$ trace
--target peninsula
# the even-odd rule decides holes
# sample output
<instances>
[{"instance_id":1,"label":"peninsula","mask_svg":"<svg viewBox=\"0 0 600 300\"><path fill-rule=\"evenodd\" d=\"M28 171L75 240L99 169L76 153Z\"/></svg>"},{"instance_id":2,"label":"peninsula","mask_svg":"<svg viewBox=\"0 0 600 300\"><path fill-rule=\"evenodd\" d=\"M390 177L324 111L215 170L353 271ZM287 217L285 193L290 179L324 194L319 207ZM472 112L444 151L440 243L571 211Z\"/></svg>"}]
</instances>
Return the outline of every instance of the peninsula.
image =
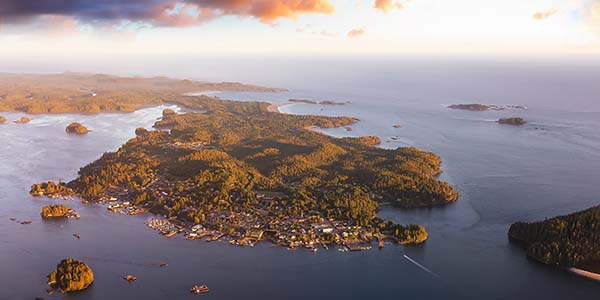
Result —
<instances>
[{"instance_id":1,"label":"peninsula","mask_svg":"<svg viewBox=\"0 0 600 300\"><path fill-rule=\"evenodd\" d=\"M375 239L392 239L402 244L421 243L428 237L425 228L419 225L400 225L384 220L377 215L379 203L385 202L406 208L447 204L458 199L458 194L450 185L435 178L441 171L441 160L437 155L414 148L383 149L374 146L381 141L376 137L346 138L338 139L312 131L312 127L327 128L348 126L358 121L354 118L279 114L269 111L269 103L230 101L208 96L186 96L186 91L175 89L163 93L173 95L168 101L203 113L177 114L167 109L153 127L160 130L136 129L136 136L115 152L106 153L96 161L80 169L79 177L68 183L49 182L32 185L31 194L57 197L74 195L91 202L110 203L108 207L111 211L134 214L146 211L164 217L149 221L148 225L169 237L182 231L189 240L209 236L210 240L227 239L233 244L250 245L264 239L291 249L301 246L313 249L316 244L341 244L352 250L361 250L369 248L367 243ZM69 105L57 100L57 104L69 111ZM139 86L150 86L140 79L136 79ZM189 82L190 87L195 89L196 83Z\"/></svg>"}]
</instances>

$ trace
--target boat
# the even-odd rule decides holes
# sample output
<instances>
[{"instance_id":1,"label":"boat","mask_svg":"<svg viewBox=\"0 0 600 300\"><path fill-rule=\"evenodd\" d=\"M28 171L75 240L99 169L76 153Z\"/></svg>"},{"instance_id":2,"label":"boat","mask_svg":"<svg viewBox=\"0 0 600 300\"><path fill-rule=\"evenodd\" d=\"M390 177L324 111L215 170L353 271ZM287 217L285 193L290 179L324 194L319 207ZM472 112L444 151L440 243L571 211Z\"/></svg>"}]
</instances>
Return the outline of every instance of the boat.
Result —
<instances>
[{"instance_id":1,"label":"boat","mask_svg":"<svg viewBox=\"0 0 600 300\"><path fill-rule=\"evenodd\" d=\"M191 293L198 294L203 293L207 293L209 292L209 288L205 285L194 285L190 290Z\"/></svg>"}]
</instances>

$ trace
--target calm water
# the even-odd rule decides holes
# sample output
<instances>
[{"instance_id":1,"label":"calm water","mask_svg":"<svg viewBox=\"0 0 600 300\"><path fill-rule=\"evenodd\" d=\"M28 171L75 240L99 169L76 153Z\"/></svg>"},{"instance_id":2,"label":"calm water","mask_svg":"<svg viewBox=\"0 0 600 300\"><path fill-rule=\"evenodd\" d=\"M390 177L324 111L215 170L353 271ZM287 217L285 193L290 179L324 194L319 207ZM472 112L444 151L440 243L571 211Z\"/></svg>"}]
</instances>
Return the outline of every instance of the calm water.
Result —
<instances>
[{"instance_id":1,"label":"calm water","mask_svg":"<svg viewBox=\"0 0 600 300\"><path fill-rule=\"evenodd\" d=\"M333 63L329 66L319 65L316 72L303 64L267 66L259 77L248 75L259 67L250 64L245 72L228 79L289 87L293 92L281 94L223 93L223 97L245 100L284 100L290 98L351 101L347 106L328 106L296 104L280 108L287 113L357 116L360 120L349 133L343 129L330 129L327 133L336 136L379 135L384 147L415 146L438 153L444 162L442 179L451 182L463 195L457 203L443 207L403 210L386 207L380 213L396 222L425 224L430 235L429 241L419 246L388 246L381 250L357 253L290 251L261 244L253 248L240 248L222 244L161 237L144 225L147 215L131 217L109 213L103 206L66 202L81 214L81 220L42 221L39 216L40 206L63 201L29 197L30 183L53 179L72 180L79 168L107 151L114 151L141 126L149 127L160 114L161 108L144 109L133 114L34 116L32 123L21 125L6 123L0 129L0 299L32 299L39 296L51 299L198 299L187 292L191 285L201 283L209 285L212 291L201 299L441 299L521 299L530 298L563 299L570 298L593 299L600 293L600 285L530 261L523 250L509 242L506 235L510 223L519 220L535 220L579 210L598 204L600 195L600 107L593 95L599 95L600 70L577 65L530 65L519 67L479 64L467 68L456 65L422 66L415 64L370 65ZM65 296L45 296L45 276L61 258L70 256L86 260L94 270L96 281L92 287L78 294ZM443 105L466 102L527 105L530 109L486 112L448 110ZM64 134L65 126L74 121L82 122L94 131L84 137ZM498 117L521 116L531 122L523 127L501 126L494 122ZM402 257L404 253L430 270L432 275ZM122 275L137 274L138 280L130 284L122 280ZM34 221L30 226L10 221L10 217ZM230 71L222 69L212 79L219 80ZM11 121L22 115L4 113ZM211 77L197 70L197 78ZM80 241L72 237L73 232L81 235ZM166 269L157 266L164 262L170 264ZM402 128L392 128L398 122Z\"/></svg>"}]
</instances>

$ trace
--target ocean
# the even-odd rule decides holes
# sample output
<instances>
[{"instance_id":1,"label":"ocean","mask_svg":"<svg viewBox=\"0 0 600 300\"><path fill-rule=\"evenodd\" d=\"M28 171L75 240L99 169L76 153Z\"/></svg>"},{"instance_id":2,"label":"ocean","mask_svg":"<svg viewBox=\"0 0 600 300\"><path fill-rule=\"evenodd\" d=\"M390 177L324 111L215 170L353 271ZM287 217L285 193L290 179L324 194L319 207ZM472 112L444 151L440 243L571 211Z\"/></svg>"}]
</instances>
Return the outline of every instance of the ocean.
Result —
<instances>
[{"instance_id":1,"label":"ocean","mask_svg":"<svg viewBox=\"0 0 600 300\"><path fill-rule=\"evenodd\" d=\"M322 130L335 137L370 135L380 136L386 148L412 146L437 153L443 160L442 180L448 181L462 193L457 203L433 208L405 209L383 206L379 214L398 223L416 223L425 225L430 236L426 243L416 246L387 245L384 249L365 252L289 251L262 243L253 248L241 248L221 243L189 241L177 236L168 240L142 224L149 215L127 216L109 213L103 206L72 201L67 203L81 214L81 220L42 221L39 216L40 206L59 201L28 196L30 184L46 180L73 180L79 168L99 157L103 152L113 151L134 135L135 127L150 127L164 107L147 108L131 114L74 115L33 115L31 124L0 124L0 266L0 299L138 299L198 299L188 293L193 284L207 284L212 291L201 299L462 299L595 298L600 291L599 284L527 259L525 251L507 239L508 228L514 221L533 221L581 210L600 203L600 89L600 69L595 62L468 61L377 59L283 59L283 58L220 61L187 58L183 63L164 62L138 69L128 68L129 74L164 75L214 81L233 81L289 88L289 93L219 93L222 98L281 102L291 98L348 102L344 105L295 104L279 107L283 113L298 114L348 115L359 119L350 132L342 128ZM66 296L45 294L45 276L65 256L86 260L95 272L95 283L86 291ZM447 109L447 104L478 103L501 105L522 105L528 108L478 112ZM64 127L75 120L94 130L86 136L65 135ZM500 117L524 117L529 123L521 128L495 123ZM115 65L95 68L77 65L84 70L120 73ZM61 71L68 67L47 65L43 71ZM121 278L127 274L135 274L139 280L129 283ZM30 226L8 220L12 217L33 222ZM21 113L0 113L11 120L21 117ZM169 268L159 268L160 263L169 263ZM72 238L77 232L82 239Z\"/></svg>"}]
</instances>

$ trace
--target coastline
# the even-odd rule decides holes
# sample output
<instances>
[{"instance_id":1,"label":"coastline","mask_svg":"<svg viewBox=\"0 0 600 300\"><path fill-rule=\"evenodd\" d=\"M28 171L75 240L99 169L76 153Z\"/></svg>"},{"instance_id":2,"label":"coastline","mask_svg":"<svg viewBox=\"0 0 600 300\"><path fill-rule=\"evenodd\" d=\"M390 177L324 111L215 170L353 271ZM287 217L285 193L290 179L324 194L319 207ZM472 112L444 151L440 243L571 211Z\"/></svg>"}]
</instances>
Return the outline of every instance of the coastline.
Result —
<instances>
[{"instance_id":1,"label":"coastline","mask_svg":"<svg viewBox=\"0 0 600 300\"><path fill-rule=\"evenodd\" d=\"M281 107L293 104L295 104L287 101L285 102L268 102L268 101L266 102L270 104L269 105L267 108L268 112L279 113L283 113L278 109Z\"/></svg>"}]
</instances>

